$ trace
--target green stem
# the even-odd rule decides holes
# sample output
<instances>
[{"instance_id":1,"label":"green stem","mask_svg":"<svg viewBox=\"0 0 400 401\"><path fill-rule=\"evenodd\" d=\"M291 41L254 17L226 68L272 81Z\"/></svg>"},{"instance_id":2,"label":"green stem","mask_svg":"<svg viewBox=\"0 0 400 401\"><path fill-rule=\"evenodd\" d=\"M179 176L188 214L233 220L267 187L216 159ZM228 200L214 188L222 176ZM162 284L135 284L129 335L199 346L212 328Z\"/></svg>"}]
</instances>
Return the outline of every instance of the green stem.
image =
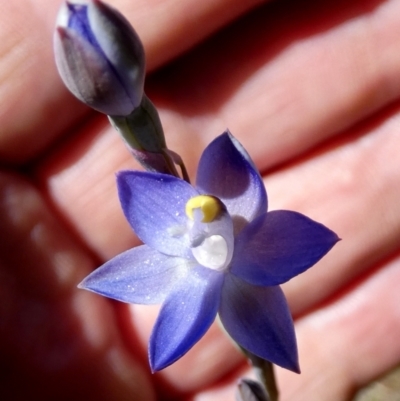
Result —
<instances>
[{"instance_id":1,"label":"green stem","mask_svg":"<svg viewBox=\"0 0 400 401\"><path fill-rule=\"evenodd\" d=\"M170 151L167 147L161 121L157 110L151 101L144 94L140 105L132 111L132 113L126 116L108 116L110 122L123 138L130 149L133 155L146 170L164 173L180 177L175 164L179 166L181 170L183 179L189 182L189 177L181 157L174 152Z\"/></svg>"},{"instance_id":2,"label":"green stem","mask_svg":"<svg viewBox=\"0 0 400 401\"><path fill-rule=\"evenodd\" d=\"M278 389L276 383L273 365L272 363L257 356L253 354L242 348L241 348L244 353L247 357L251 363L258 379L264 386L268 394L270 401L278 401L279 397Z\"/></svg>"},{"instance_id":3,"label":"green stem","mask_svg":"<svg viewBox=\"0 0 400 401\"><path fill-rule=\"evenodd\" d=\"M174 163L180 167L182 175L182 178L189 183L190 183L190 178L188 174L187 170L181 157L181 156L173 151L168 149L165 149L165 153L167 153L169 157L173 160Z\"/></svg>"}]
</instances>

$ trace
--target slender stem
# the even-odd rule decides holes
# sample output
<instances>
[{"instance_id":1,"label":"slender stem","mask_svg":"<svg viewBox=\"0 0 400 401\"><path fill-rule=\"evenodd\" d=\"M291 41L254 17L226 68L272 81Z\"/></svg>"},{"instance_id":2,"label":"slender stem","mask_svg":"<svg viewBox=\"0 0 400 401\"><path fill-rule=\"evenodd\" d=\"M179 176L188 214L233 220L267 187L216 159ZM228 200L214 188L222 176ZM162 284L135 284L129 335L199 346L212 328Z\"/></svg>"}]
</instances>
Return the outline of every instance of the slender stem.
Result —
<instances>
[{"instance_id":1,"label":"slender stem","mask_svg":"<svg viewBox=\"0 0 400 401\"><path fill-rule=\"evenodd\" d=\"M272 363L257 356L253 354L242 348L241 348L244 353L247 357L251 363L258 379L262 383L266 390L268 394L270 401L279 401L279 392L276 383L273 365Z\"/></svg>"},{"instance_id":2,"label":"slender stem","mask_svg":"<svg viewBox=\"0 0 400 401\"><path fill-rule=\"evenodd\" d=\"M264 385L268 393L269 397L271 401L278 401L279 397L279 394L276 383L274 371L273 364L268 361L263 360L262 366L257 366L253 364L253 366L259 379Z\"/></svg>"},{"instance_id":3,"label":"slender stem","mask_svg":"<svg viewBox=\"0 0 400 401\"><path fill-rule=\"evenodd\" d=\"M167 153L168 153L169 157L171 157L175 164L179 166L181 170L182 176L183 179L189 183L190 183L190 179L186 168L184 164L183 160L180 155L173 151L169 149L165 149L164 152Z\"/></svg>"},{"instance_id":4,"label":"slender stem","mask_svg":"<svg viewBox=\"0 0 400 401\"><path fill-rule=\"evenodd\" d=\"M158 112L153 103L144 94L140 105L127 116L108 116L110 122L115 129L119 132L131 151L133 155L146 170L159 172L173 175L180 178L176 165L180 167L183 179L190 183L188 174L181 157L168 149L166 143L162 125Z\"/></svg>"},{"instance_id":5,"label":"slender stem","mask_svg":"<svg viewBox=\"0 0 400 401\"><path fill-rule=\"evenodd\" d=\"M171 155L169 150L167 149L162 149L161 153L168 167L169 171L170 174L176 176L176 177L180 177L178 172L175 166L175 161L173 157Z\"/></svg>"}]
</instances>

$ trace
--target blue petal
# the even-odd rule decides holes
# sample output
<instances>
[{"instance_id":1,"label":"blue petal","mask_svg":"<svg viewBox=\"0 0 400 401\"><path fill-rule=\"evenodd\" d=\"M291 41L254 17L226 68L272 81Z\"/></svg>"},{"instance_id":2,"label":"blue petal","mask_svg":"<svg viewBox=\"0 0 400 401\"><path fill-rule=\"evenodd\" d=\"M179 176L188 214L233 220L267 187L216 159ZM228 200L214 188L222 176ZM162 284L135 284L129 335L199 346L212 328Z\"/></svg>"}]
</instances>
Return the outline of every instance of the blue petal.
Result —
<instances>
[{"instance_id":1,"label":"blue petal","mask_svg":"<svg viewBox=\"0 0 400 401\"><path fill-rule=\"evenodd\" d=\"M264 185L261 176L247 153L240 143L228 131L215 139L206 149L203 154L200 161L197 177L197 186L202 192L216 196L224 202L235 223L236 233L244 226L246 222L251 221L259 215L266 212L267 208L267 197Z\"/></svg>"},{"instance_id":2,"label":"blue petal","mask_svg":"<svg viewBox=\"0 0 400 401\"><path fill-rule=\"evenodd\" d=\"M186 231L188 219L185 212L185 205L190 198L198 195L197 191L188 183L178 178L165 174L134 171L124 171L117 174L118 192L123 211L132 228L141 240L152 248L168 255L185 257L190 258L189 241Z\"/></svg>"},{"instance_id":3,"label":"blue petal","mask_svg":"<svg viewBox=\"0 0 400 401\"><path fill-rule=\"evenodd\" d=\"M127 251L115 257L97 269L83 280L79 285L79 287L123 302L141 304L157 304L163 302L177 281L186 275L188 271L188 264L187 260L177 257L166 256L152 249L145 245Z\"/></svg>"},{"instance_id":4,"label":"blue petal","mask_svg":"<svg viewBox=\"0 0 400 401\"><path fill-rule=\"evenodd\" d=\"M335 244L338 240L337 235L326 227L297 212L280 210L267 213L259 217L243 229L236 239L233 259L230 272L255 285L278 285L285 282L308 269L323 257Z\"/></svg>"},{"instance_id":5,"label":"blue petal","mask_svg":"<svg viewBox=\"0 0 400 401\"><path fill-rule=\"evenodd\" d=\"M224 274L197 265L169 296L163 305L155 325L150 339L149 352L150 365L153 372L165 368L183 356L203 336L215 319L219 305Z\"/></svg>"},{"instance_id":6,"label":"blue petal","mask_svg":"<svg viewBox=\"0 0 400 401\"><path fill-rule=\"evenodd\" d=\"M292 318L284 295L279 286L267 287L253 286L228 273L224 283L219 313L223 325L231 337L241 346L249 352L289 370L299 372L298 358L296 340Z\"/></svg>"}]
</instances>

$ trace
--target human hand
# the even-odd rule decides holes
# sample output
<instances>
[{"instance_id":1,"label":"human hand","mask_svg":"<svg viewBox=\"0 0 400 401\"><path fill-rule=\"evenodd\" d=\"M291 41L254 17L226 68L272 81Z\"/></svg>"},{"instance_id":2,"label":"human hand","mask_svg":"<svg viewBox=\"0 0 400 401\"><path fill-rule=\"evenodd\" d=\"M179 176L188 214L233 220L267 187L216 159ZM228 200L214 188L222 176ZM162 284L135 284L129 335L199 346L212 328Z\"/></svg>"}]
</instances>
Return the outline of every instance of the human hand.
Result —
<instances>
[{"instance_id":1,"label":"human hand","mask_svg":"<svg viewBox=\"0 0 400 401\"><path fill-rule=\"evenodd\" d=\"M136 2L110 2L128 17L143 40L151 73L145 90L160 111L169 147L180 154L193 175L202 149L228 126L246 148L264 174L271 208L297 210L332 228L344 240L313 268L284 286L296 320L302 375L278 370L278 383L284 400L345 400L354 389L394 366L400 359L397 333L400 325L397 283L400 275L398 238L399 234L397 145L400 141L397 72L400 66L397 48L398 3L377 1L327 4L302 1L281 1L261 6L247 16L241 16L250 5L226 0L197 3L164 1L150 7ZM158 308L121 305L75 288L78 281L103 261L137 243L119 207L113 173L124 168L138 168L115 131L108 126L105 118L87 110L67 93L54 68L51 40L58 5L32 0L26 4L4 2L5 23L1 28L3 59L1 65L2 127L0 136L2 217L1 225L1 341L5 371L3 389L10 399L52 399L143 400L180 398L195 401L232 400L237 377L245 374L245 362L216 324L182 360L156 375L149 374L145 347ZM239 20L198 46L198 41L238 16ZM192 50L172 63L171 59L192 46Z\"/></svg>"}]
</instances>

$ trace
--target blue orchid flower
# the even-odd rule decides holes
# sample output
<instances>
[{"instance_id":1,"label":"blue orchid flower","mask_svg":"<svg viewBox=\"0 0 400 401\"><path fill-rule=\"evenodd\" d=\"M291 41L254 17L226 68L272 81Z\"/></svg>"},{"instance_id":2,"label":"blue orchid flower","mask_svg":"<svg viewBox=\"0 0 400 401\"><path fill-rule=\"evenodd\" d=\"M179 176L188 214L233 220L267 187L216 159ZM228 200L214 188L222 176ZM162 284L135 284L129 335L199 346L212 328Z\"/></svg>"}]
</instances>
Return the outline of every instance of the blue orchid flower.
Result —
<instances>
[{"instance_id":1,"label":"blue orchid flower","mask_svg":"<svg viewBox=\"0 0 400 401\"><path fill-rule=\"evenodd\" d=\"M202 154L195 187L176 177L159 173L132 171L121 171L117 177L119 196L124 213L132 228L144 244L120 254L92 273L81 283L80 287L120 301L138 304L163 304L150 338L149 351L150 365L153 371L161 370L182 357L206 332L218 314L224 327L233 340L248 352L292 371L299 372L297 347L292 317L280 285L312 266L331 249L338 240L337 235L326 227L296 212L283 210L267 212L267 197L262 179L246 151L230 133L226 132L214 140Z\"/></svg>"}]
</instances>

